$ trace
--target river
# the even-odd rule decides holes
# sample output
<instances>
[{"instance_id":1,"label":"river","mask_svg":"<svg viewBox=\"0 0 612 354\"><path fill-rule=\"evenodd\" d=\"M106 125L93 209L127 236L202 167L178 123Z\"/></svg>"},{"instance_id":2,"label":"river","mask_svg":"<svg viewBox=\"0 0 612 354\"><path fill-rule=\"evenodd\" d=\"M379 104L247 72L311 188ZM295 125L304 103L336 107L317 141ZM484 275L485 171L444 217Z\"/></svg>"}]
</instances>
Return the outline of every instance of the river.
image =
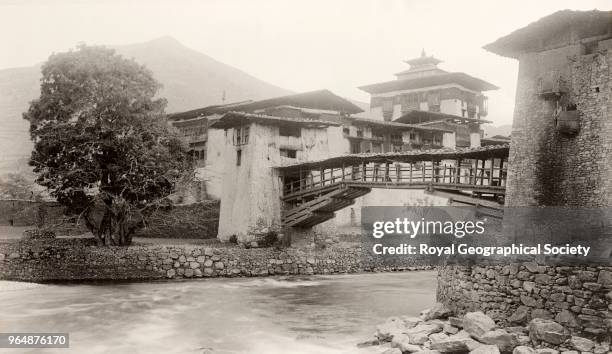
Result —
<instances>
[{"instance_id":1,"label":"river","mask_svg":"<svg viewBox=\"0 0 612 354\"><path fill-rule=\"evenodd\" d=\"M436 274L432 271L322 276L296 278L271 277L267 278L205 279L192 281L137 283L70 284L44 285L0 281L0 332L70 332L70 349L45 349L45 353L204 353L222 354L227 353L360 353L355 344L371 338L375 325L390 316L402 314L415 315L435 303ZM20 353L37 353L33 350L19 350Z\"/></svg>"}]
</instances>

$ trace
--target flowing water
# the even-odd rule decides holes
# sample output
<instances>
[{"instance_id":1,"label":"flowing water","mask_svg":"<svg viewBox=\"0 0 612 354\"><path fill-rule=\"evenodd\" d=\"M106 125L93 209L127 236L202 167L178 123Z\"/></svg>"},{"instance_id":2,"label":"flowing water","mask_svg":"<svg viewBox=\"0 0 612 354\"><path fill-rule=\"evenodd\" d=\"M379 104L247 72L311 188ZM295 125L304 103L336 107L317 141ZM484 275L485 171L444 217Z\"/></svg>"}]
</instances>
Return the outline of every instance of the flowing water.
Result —
<instances>
[{"instance_id":1,"label":"flowing water","mask_svg":"<svg viewBox=\"0 0 612 354\"><path fill-rule=\"evenodd\" d=\"M45 353L254 353L359 353L355 343L370 339L376 324L393 315L415 315L435 302L436 275L433 271L421 272L388 273L287 278L211 279L177 282L47 285L0 282L0 332L70 332L70 349L44 349ZM18 351L22 353L35 353L35 349Z\"/></svg>"}]
</instances>

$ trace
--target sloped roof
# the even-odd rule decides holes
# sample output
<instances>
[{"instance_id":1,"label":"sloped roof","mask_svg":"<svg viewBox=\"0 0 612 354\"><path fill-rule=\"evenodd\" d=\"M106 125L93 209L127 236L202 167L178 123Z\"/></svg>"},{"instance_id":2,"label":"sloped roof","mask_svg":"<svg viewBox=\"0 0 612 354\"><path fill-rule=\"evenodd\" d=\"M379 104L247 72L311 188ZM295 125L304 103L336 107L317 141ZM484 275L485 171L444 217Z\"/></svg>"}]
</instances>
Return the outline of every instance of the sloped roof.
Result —
<instances>
[{"instance_id":1,"label":"sloped roof","mask_svg":"<svg viewBox=\"0 0 612 354\"><path fill-rule=\"evenodd\" d=\"M459 158L463 159L504 158L509 155L509 145L495 145L472 148L446 149L416 150L401 152L375 153L347 154L326 159L284 166L274 167L277 170L284 173L310 169L322 168L337 167L343 163L347 165L357 165L363 162L371 162L380 163L432 161L438 161L448 159L455 159Z\"/></svg>"},{"instance_id":2,"label":"sloped roof","mask_svg":"<svg viewBox=\"0 0 612 354\"><path fill-rule=\"evenodd\" d=\"M395 119L394 122L409 124L416 124L413 120L418 119L423 120L428 122L433 121L447 120L450 119L457 120L461 120L466 122L481 123L490 123L492 122L487 120L481 119L471 118L448 114L436 112L417 110L410 110L401 116Z\"/></svg>"},{"instance_id":3,"label":"sloped roof","mask_svg":"<svg viewBox=\"0 0 612 354\"><path fill-rule=\"evenodd\" d=\"M399 130L410 130L412 129L420 131L429 131L450 132L454 132L453 130L434 127L428 127L420 125L413 124L409 124L393 121L386 121L367 118L357 117L347 117L346 120L352 123L357 124L370 125L393 128Z\"/></svg>"},{"instance_id":4,"label":"sloped roof","mask_svg":"<svg viewBox=\"0 0 612 354\"><path fill-rule=\"evenodd\" d=\"M570 30L580 39L608 34L612 35L612 11L600 11L596 10L588 11L582 11L562 10L542 18L499 39L492 43L485 45L484 49L502 56L517 58L521 53L532 52L540 50L540 42L548 38L561 34L565 31Z\"/></svg>"},{"instance_id":5,"label":"sloped roof","mask_svg":"<svg viewBox=\"0 0 612 354\"><path fill-rule=\"evenodd\" d=\"M242 112L236 112L232 111L224 114L223 116L211 124L210 127L220 129L225 129L253 122L268 125L299 126L318 128L324 128L330 126L339 126L339 123L328 121L307 119L303 118L282 117Z\"/></svg>"},{"instance_id":6,"label":"sloped roof","mask_svg":"<svg viewBox=\"0 0 612 354\"><path fill-rule=\"evenodd\" d=\"M507 144L511 142L511 138L509 137L498 135L496 135L492 137L485 137L481 138L481 144L486 145L492 145Z\"/></svg>"},{"instance_id":7,"label":"sloped roof","mask_svg":"<svg viewBox=\"0 0 612 354\"><path fill-rule=\"evenodd\" d=\"M335 111L351 114L360 113L364 111L348 100L334 94L326 89L320 90L255 101L249 101L234 104L210 106L190 111L173 114L169 116L169 120L174 120L187 119L202 115L221 114L232 111L250 112L261 109L280 106L284 105L302 108Z\"/></svg>"},{"instance_id":8,"label":"sloped roof","mask_svg":"<svg viewBox=\"0 0 612 354\"><path fill-rule=\"evenodd\" d=\"M423 52L421 56L416 58L405 60L404 62L412 66L416 66L425 65L429 64L436 65L443 62L443 61L433 56L426 56L424 52Z\"/></svg>"},{"instance_id":9,"label":"sloped roof","mask_svg":"<svg viewBox=\"0 0 612 354\"><path fill-rule=\"evenodd\" d=\"M361 89L371 94L402 90L416 89L447 84L458 84L468 89L476 91L484 91L500 89L500 88L490 83L461 72L449 72L447 73L441 73L434 75L415 78L393 80L359 87Z\"/></svg>"}]
</instances>

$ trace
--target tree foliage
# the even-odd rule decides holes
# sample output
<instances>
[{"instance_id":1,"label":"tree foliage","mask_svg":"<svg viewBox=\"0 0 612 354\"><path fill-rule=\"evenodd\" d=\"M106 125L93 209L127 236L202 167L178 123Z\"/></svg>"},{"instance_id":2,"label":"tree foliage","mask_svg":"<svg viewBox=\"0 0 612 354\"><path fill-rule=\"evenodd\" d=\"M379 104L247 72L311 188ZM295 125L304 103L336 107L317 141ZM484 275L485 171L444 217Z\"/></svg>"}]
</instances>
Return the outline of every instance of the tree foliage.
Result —
<instances>
[{"instance_id":1,"label":"tree foliage","mask_svg":"<svg viewBox=\"0 0 612 354\"><path fill-rule=\"evenodd\" d=\"M99 241L108 245L125 245L130 243L133 232L144 223L146 214L172 192L178 181L191 171L185 146L169 128L163 112L167 101L155 97L160 86L149 70L133 61L115 54L113 50L102 47L80 45L76 50L52 55L42 67L41 92L40 98L33 101L23 117L30 122L30 133L35 145L30 162L38 176L37 183L48 188L51 194L71 212L80 214Z\"/></svg>"}]
</instances>

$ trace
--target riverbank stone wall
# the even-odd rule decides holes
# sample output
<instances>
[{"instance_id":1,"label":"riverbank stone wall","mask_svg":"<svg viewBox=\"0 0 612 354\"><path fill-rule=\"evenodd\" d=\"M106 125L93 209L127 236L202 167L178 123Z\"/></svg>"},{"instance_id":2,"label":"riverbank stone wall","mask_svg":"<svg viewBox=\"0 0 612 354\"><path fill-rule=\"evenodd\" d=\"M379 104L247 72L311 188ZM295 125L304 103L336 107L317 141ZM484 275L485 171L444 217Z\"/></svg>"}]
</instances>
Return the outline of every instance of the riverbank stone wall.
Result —
<instances>
[{"instance_id":1,"label":"riverbank stone wall","mask_svg":"<svg viewBox=\"0 0 612 354\"><path fill-rule=\"evenodd\" d=\"M182 279L212 277L243 277L281 275L303 275L349 273L368 271L386 271L431 269L431 266L421 266L407 257L404 265L386 266L378 263L373 259L363 255L360 245L327 247L323 249L313 248L262 248L248 249L221 244L214 247L202 245L139 245L127 247L96 247L92 239L58 239L50 240L28 240L0 243L0 279L39 282L105 280L133 280Z\"/></svg>"},{"instance_id":2,"label":"riverbank stone wall","mask_svg":"<svg viewBox=\"0 0 612 354\"><path fill-rule=\"evenodd\" d=\"M533 262L525 262L500 265L451 265L438 268L438 286L437 295L438 301L444 304L458 314L474 311L482 311L502 326L525 325L535 318L553 319L568 329L572 334L598 338L609 336L612 329L612 267L566 266L546 266Z\"/></svg>"}]
</instances>

